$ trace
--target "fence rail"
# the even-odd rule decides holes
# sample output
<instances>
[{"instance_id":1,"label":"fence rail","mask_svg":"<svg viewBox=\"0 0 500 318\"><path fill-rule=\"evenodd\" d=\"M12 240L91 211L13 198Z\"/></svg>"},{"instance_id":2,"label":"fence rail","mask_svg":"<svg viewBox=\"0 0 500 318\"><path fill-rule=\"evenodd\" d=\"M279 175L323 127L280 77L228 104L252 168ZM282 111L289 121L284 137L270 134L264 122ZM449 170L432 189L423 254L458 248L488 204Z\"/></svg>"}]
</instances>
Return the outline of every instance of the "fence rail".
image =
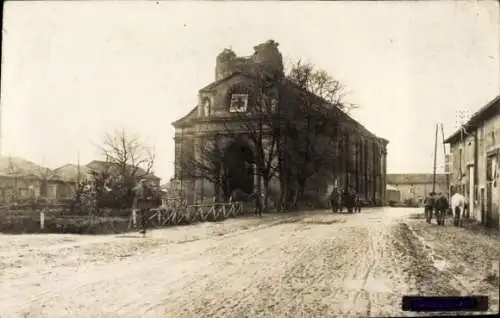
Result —
<instances>
[{"instance_id":1,"label":"fence rail","mask_svg":"<svg viewBox=\"0 0 500 318\"><path fill-rule=\"evenodd\" d=\"M156 226L178 225L185 224L191 224L199 222L214 221L224 220L231 217L235 217L244 214L244 211L242 202L234 202L230 203L212 203L188 205L180 205L172 207L167 206L155 209L151 209L152 214L148 216L149 223L151 223ZM129 227L137 227L137 211L133 209L129 221Z\"/></svg>"},{"instance_id":2,"label":"fence rail","mask_svg":"<svg viewBox=\"0 0 500 318\"><path fill-rule=\"evenodd\" d=\"M214 202L189 205L185 200L173 200L158 208L150 209L147 216L148 220L148 227L156 227L171 226L211 221L220 221L225 219L242 215L245 213L245 205L241 202L222 203ZM128 217L128 229L135 228L139 226L137 209L129 209L117 211L108 211L102 210L100 216L83 213L77 213L70 211L67 205L61 204L48 204L50 205L35 206L31 205L22 210L6 210L1 213L7 217L14 218L21 217L39 220L40 228L42 231L47 225L47 221L53 222L54 218L60 222L66 220L88 218L92 222L94 218L105 217L116 217L120 218L126 222Z\"/></svg>"}]
</instances>

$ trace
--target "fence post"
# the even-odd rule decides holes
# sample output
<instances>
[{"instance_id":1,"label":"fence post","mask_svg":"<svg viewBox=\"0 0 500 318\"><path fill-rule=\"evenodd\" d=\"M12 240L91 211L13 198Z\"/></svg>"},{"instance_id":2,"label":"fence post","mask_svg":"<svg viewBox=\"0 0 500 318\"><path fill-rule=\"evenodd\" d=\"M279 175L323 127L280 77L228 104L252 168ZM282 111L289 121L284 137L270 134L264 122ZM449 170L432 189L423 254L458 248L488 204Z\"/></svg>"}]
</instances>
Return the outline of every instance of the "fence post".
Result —
<instances>
[{"instance_id":1,"label":"fence post","mask_svg":"<svg viewBox=\"0 0 500 318\"><path fill-rule=\"evenodd\" d=\"M42 230L44 229L45 213L43 208L41 209L40 210L40 229Z\"/></svg>"},{"instance_id":2,"label":"fence post","mask_svg":"<svg viewBox=\"0 0 500 318\"><path fill-rule=\"evenodd\" d=\"M158 223L161 224L161 221L162 211L160 208L157 213L159 213L157 215L158 219Z\"/></svg>"}]
</instances>

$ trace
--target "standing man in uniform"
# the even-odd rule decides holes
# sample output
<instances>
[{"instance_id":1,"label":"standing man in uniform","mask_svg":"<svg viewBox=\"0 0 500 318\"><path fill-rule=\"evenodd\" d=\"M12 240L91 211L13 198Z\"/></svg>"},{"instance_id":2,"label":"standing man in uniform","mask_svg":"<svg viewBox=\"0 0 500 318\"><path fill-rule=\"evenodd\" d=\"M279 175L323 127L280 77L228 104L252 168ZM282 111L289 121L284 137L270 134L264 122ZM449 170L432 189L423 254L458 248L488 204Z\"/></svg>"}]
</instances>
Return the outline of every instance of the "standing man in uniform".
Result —
<instances>
[{"instance_id":1,"label":"standing man in uniform","mask_svg":"<svg viewBox=\"0 0 500 318\"><path fill-rule=\"evenodd\" d=\"M430 192L426 198L425 201L424 206L424 211L427 223L431 223L432 217L433 212L435 204L435 197L436 193L434 192Z\"/></svg>"},{"instance_id":2,"label":"standing man in uniform","mask_svg":"<svg viewBox=\"0 0 500 318\"><path fill-rule=\"evenodd\" d=\"M354 210L355 213L360 213L361 211L361 201L360 194L358 192L354 191L353 192Z\"/></svg>"},{"instance_id":3,"label":"standing man in uniform","mask_svg":"<svg viewBox=\"0 0 500 318\"><path fill-rule=\"evenodd\" d=\"M153 192L151 188L146 179L141 179L138 185L134 188L136 207L139 211L141 222L141 229L140 233L145 236L147 228L147 213L152 203L153 197Z\"/></svg>"},{"instance_id":4,"label":"standing man in uniform","mask_svg":"<svg viewBox=\"0 0 500 318\"><path fill-rule=\"evenodd\" d=\"M337 213L339 208L339 192L337 187L334 187L330 195L330 200L332 211L332 213Z\"/></svg>"}]
</instances>

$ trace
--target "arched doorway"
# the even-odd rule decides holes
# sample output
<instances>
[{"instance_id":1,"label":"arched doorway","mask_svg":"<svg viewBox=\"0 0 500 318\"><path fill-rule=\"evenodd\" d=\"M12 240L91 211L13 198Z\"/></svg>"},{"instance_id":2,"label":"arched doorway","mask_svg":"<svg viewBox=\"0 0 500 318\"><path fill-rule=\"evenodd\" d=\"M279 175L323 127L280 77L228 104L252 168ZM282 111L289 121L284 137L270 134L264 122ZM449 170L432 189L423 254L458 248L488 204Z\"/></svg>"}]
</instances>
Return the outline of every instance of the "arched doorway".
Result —
<instances>
[{"instance_id":1,"label":"arched doorway","mask_svg":"<svg viewBox=\"0 0 500 318\"><path fill-rule=\"evenodd\" d=\"M231 193L235 189L239 189L246 193L252 193L254 189L253 170L252 165L254 162L254 154L247 142L241 140L237 140L228 145L224 153L224 159L223 163L224 169L224 180L223 182L225 198L228 199Z\"/></svg>"}]
</instances>

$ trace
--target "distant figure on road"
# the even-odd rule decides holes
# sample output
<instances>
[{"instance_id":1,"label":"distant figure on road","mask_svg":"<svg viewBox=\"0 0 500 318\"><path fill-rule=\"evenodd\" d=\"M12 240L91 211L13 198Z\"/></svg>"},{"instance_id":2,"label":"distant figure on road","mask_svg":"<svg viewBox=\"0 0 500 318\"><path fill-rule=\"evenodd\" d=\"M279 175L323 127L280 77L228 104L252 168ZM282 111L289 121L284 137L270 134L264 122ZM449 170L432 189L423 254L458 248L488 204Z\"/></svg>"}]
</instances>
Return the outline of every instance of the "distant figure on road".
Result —
<instances>
[{"instance_id":1,"label":"distant figure on road","mask_svg":"<svg viewBox=\"0 0 500 318\"><path fill-rule=\"evenodd\" d=\"M361 211L361 198L360 194L354 191L353 194L354 212L356 213L360 213Z\"/></svg>"},{"instance_id":2,"label":"distant figure on road","mask_svg":"<svg viewBox=\"0 0 500 318\"><path fill-rule=\"evenodd\" d=\"M329 198L331 205L332 211L333 213L337 213L339 210L339 202L340 196L339 189L336 187L334 187L330 195L330 198Z\"/></svg>"},{"instance_id":3,"label":"distant figure on road","mask_svg":"<svg viewBox=\"0 0 500 318\"><path fill-rule=\"evenodd\" d=\"M426 198L424 202L424 211L426 219L426 222L430 224L432 219L433 211L435 203L435 197L436 193L434 192L430 192Z\"/></svg>"},{"instance_id":4,"label":"distant figure on road","mask_svg":"<svg viewBox=\"0 0 500 318\"><path fill-rule=\"evenodd\" d=\"M349 193L349 190L346 189L342 195L342 205L346 207L348 211L348 213L353 213L354 202L353 198L352 193Z\"/></svg>"},{"instance_id":5,"label":"distant figure on road","mask_svg":"<svg viewBox=\"0 0 500 318\"><path fill-rule=\"evenodd\" d=\"M338 212L342 213L343 212L344 200L344 191L340 186L337 191L338 195L338 201L337 199L338 208Z\"/></svg>"},{"instance_id":6,"label":"distant figure on road","mask_svg":"<svg viewBox=\"0 0 500 318\"><path fill-rule=\"evenodd\" d=\"M251 201L255 201L255 207L254 214L260 216L258 217L262 217L262 203L261 205L262 196L261 196L256 192L251 193L247 193L238 188L237 188L232 191L230 196L229 198L229 202L241 202L246 203Z\"/></svg>"},{"instance_id":7,"label":"distant figure on road","mask_svg":"<svg viewBox=\"0 0 500 318\"><path fill-rule=\"evenodd\" d=\"M449 202L447 196L440 192L436 196L434 204L434 209L436 214L437 222L438 225L445 225L446 214L447 214L449 207Z\"/></svg>"},{"instance_id":8,"label":"distant figure on road","mask_svg":"<svg viewBox=\"0 0 500 318\"><path fill-rule=\"evenodd\" d=\"M144 235L146 234L147 226L147 213L152 206L153 198L154 195L151 186L148 184L146 179L141 179L137 186L134 189L134 196L135 206L139 211L141 222L141 229L140 233Z\"/></svg>"}]
</instances>

